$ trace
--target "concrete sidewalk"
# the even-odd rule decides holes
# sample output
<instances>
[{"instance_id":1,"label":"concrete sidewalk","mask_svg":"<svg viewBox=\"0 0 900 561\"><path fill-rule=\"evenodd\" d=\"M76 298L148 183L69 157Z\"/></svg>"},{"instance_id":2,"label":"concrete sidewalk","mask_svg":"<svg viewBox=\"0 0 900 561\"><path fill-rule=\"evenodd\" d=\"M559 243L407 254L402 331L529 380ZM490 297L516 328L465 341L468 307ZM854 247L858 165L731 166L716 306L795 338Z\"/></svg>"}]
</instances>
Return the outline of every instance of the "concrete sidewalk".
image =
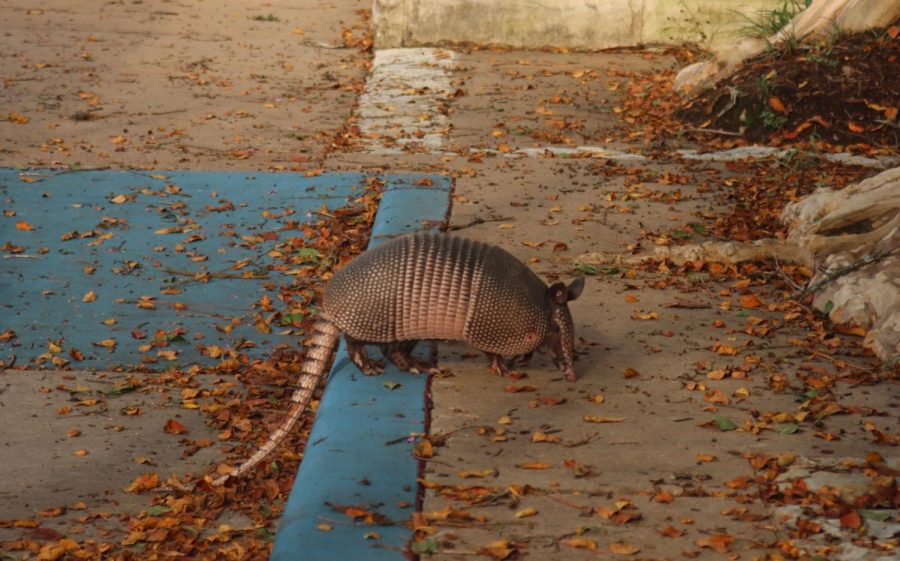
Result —
<instances>
[{"instance_id":1,"label":"concrete sidewalk","mask_svg":"<svg viewBox=\"0 0 900 561\"><path fill-rule=\"evenodd\" d=\"M873 473L864 474L867 454L877 453L897 468L896 448L876 442L865 426L869 421L896 433L898 388L890 374L875 387L855 381L853 372L874 383L880 365L858 355L858 340L811 352L795 345L809 333L784 321L776 305L785 295L756 281L750 287L727 276L707 273L669 274L666 268L628 271L613 267L590 277L583 297L571 305L580 341L577 383L564 382L548 357L539 354L519 379L499 379L487 373L485 361L462 345L442 345L442 364L453 374L434 379L430 438L435 455L425 461L423 515L418 522L416 551L438 559L520 556L534 560L587 559L610 553L639 558L760 558L773 548L796 547L846 559L889 558L891 552L852 543L856 531L828 525L828 534L793 540L798 514L758 499L751 458L776 458L792 467L777 482L788 487L793 477L808 478L812 489L831 484L849 501L874 484ZM455 62L451 69L441 66L456 92L444 106L449 117L442 147L384 156L333 154L328 164L343 169L369 166L437 170L455 177L451 231L508 248L548 280L572 278L578 256L586 252L629 253L675 231L701 233L711 217L723 215L721 186L738 178L742 170L725 161L681 162L673 150L691 147L671 138L662 157L635 159L646 146L639 129L623 129L618 91L628 86L627 73L676 67L674 59L662 54L567 54L489 51L454 53L436 50L434 57ZM806 394L821 375L846 414L793 425L809 413ZM415 125L407 121L381 140L380 150L415 140ZM865 524L876 542L890 548L898 525L871 520ZM770 304L757 309L740 305L749 293ZM552 156L578 146L593 147L581 157ZM414 90L416 81L410 77L405 89Z\"/></svg>"}]
</instances>

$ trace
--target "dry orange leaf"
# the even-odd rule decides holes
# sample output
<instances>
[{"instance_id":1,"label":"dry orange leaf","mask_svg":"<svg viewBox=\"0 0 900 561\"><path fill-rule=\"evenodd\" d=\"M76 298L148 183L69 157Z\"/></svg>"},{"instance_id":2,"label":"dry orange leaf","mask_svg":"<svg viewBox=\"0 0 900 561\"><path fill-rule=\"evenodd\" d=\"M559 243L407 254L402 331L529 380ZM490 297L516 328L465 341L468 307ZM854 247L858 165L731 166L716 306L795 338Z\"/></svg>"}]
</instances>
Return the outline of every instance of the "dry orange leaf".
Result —
<instances>
[{"instance_id":1,"label":"dry orange leaf","mask_svg":"<svg viewBox=\"0 0 900 561\"><path fill-rule=\"evenodd\" d=\"M594 416L583 416L583 421L591 423L612 423L624 421L625 417Z\"/></svg>"},{"instance_id":2,"label":"dry orange leaf","mask_svg":"<svg viewBox=\"0 0 900 561\"><path fill-rule=\"evenodd\" d=\"M729 551L731 543L734 541L734 537L728 534L714 534L714 535L696 540L695 540L694 544L702 548L709 548L720 553L725 553Z\"/></svg>"},{"instance_id":3,"label":"dry orange leaf","mask_svg":"<svg viewBox=\"0 0 900 561\"><path fill-rule=\"evenodd\" d=\"M157 473L149 473L143 474L134 479L132 483L124 490L131 492L140 493L154 489L159 486L159 479Z\"/></svg>"},{"instance_id":4,"label":"dry orange leaf","mask_svg":"<svg viewBox=\"0 0 900 561\"><path fill-rule=\"evenodd\" d=\"M457 475L462 478L477 478L492 477L497 473L495 469L487 469L485 470L467 470L458 472Z\"/></svg>"},{"instance_id":5,"label":"dry orange leaf","mask_svg":"<svg viewBox=\"0 0 900 561\"><path fill-rule=\"evenodd\" d=\"M762 301L753 294L747 294L740 297L740 305L744 308L749 309L753 309L761 307L765 305Z\"/></svg>"},{"instance_id":6,"label":"dry orange leaf","mask_svg":"<svg viewBox=\"0 0 900 561\"><path fill-rule=\"evenodd\" d=\"M24 231L29 231L33 230L33 226L28 223L29 222L23 221L18 221L20 222L16 222L15 227L17 230Z\"/></svg>"},{"instance_id":7,"label":"dry orange leaf","mask_svg":"<svg viewBox=\"0 0 900 561\"><path fill-rule=\"evenodd\" d=\"M637 295L633 294L626 294L624 298L625 301L630 303L634 303L639 301L639 297Z\"/></svg>"},{"instance_id":8,"label":"dry orange leaf","mask_svg":"<svg viewBox=\"0 0 900 561\"><path fill-rule=\"evenodd\" d=\"M521 464L517 466L521 469L532 469L539 470L548 469L552 467L551 465L543 462L531 461L533 462L528 462Z\"/></svg>"},{"instance_id":9,"label":"dry orange leaf","mask_svg":"<svg viewBox=\"0 0 900 561\"><path fill-rule=\"evenodd\" d=\"M615 554L628 555L632 555L640 551L640 547L635 545L621 542L614 542L609 544L609 548L611 552Z\"/></svg>"},{"instance_id":10,"label":"dry orange leaf","mask_svg":"<svg viewBox=\"0 0 900 561\"><path fill-rule=\"evenodd\" d=\"M588 538L571 538L559 542L563 545L570 547L595 551L598 549L598 545L596 541Z\"/></svg>"},{"instance_id":11,"label":"dry orange leaf","mask_svg":"<svg viewBox=\"0 0 900 561\"><path fill-rule=\"evenodd\" d=\"M183 434L188 432L188 430L183 424L173 419L169 419L166 423L164 427L164 432L168 434Z\"/></svg>"},{"instance_id":12,"label":"dry orange leaf","mask_svg":"<svg viewBox=\"0 0 900 561\"><path fill-rule=\"evenodd\" d=\"M768 100L768 104L772 110L778 113L783 113L781 114L787 113L786 108L779 98L774 96L770 96Z\"/></svg>"},{"instance_id":13,"label":"dry orange leaf","mask_svg":"<svg viewBox=\"0 0 900 561\"><path fill-rule=\"evenodd\" d=\"M681 537L685 532L681 530L670 526L659 530L659 533L664 536L672 538Z\"/></svg>"},{"instance_id":14,"label":"dry orange leaf","mask_svg":"<svg viewBox=\"0 0 900 561\"><path fill-rule=\"evenodd\" d=\"M507 540L499 540L478 549L478 553L487 555L493 558L501 561L508 558L518 550Z\"/></svg>"}]
</instances>

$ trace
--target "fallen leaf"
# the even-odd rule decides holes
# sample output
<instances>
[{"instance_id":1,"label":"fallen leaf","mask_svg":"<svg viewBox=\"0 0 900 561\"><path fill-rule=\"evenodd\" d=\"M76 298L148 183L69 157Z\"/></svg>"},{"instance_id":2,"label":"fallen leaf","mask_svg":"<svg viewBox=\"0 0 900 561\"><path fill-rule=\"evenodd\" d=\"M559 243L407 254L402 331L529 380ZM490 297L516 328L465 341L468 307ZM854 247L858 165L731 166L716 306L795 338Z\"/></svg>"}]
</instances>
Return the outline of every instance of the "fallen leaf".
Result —
<instances>
[{"instance_id":1,"label":"fallen leaf","mask_svg":"<svg viewBox=\"0 0 900 561\"><path fill-rule=\"evenodd\" d=\"M517 465L518 468L523 469L532 469L537 470L550 469L552 466L546 463L536 461L532 461Z\"/></svg>"},{"instance_id":2,"label":"fallen leaf","mask_svg":"<svg viewBox=\"0 0 900 561\"><path fill-rule=\"evenodd\" d=\"M626 418L622 417L596 416L583 416L583 421L591 423L614 423L623 421Z\"/></svg>"},{"instance_id":3,"label":"fallen leaf","mask_svg":"<svg viewBox=\"0 0 900 561\"><path fill-rule=\"evenodd\" d=\"M159 486L159 479L157 473L149 473L143 474L134 479L130 485L125 490L128 492L140 493L154 489Z\"/></svg>"},{"instance_id":4,"label":"fallen leaf","mask_svg":"<svg viewBox=\"0 0 900 561\"><path fill-rule=\"evenodd\" d=\"M164 432L168 434L183 434L188 432L188 430L183 424L173 419L169 419L166 423L164 427Z\"/></svg>"},{"instance_id":5,"label":"fallen leaf","mask_svg":"<svg viewBox=\"0 0 900 561\"><path fill-rule=\"evenodd\" d=\"M734 537L728 534L715 534L706 538L702 538L694 541L694 544L702 548L709 548L720 553L725 553L729 551L731 543L734 541Z\"/></svg>"},{"instance_id":6,"label":"fallen leaf","mask_svg":"<svg viewBox=\"0 0 900 561\"><path fill-rule=\"evenodd\" d=\"M595 540L587 538L570 538L558 542L561 544L569 547L581 549L586 549L592 551L597 551L599 546Z\"/></svg>"},{"instance_id":7,"label":"fallen leaf","mask_svg":"<svg viewBox=\"0 0 900 561\"><path fill-rule=\"evenodd\" d=\"M635 545L621 542L614 542L609 544L609 548L611 552L615 554L628 555L632 555L640 551L640 547Z\"/></svg>"}]
</instances>

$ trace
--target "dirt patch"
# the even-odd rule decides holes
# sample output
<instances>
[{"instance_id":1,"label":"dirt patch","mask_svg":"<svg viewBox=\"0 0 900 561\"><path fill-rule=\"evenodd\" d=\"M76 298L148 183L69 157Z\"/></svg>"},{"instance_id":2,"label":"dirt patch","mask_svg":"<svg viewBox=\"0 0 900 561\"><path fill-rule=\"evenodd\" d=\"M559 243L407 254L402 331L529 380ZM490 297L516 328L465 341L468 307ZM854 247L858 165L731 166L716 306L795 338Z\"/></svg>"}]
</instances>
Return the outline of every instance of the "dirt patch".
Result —
<instances>
[{"instance_id":1,"label":"dirt patch","mask_svg":"<svg viewBox=\"0 0 900 561\"><path fill-rule=\"evenodd\" d=\"M897 69L900 52L900 28L896 21L893 26L806 45L787 45L779 50L764 53L744 64L732 77L682 105L675 113L703 137L733 134L747 140L777 145L802 141L816 142L824 146L837 145L864 151L881 148L895 150L900 142L897 101L900 97L900 74Z\"/></svg>"}]
</instances>

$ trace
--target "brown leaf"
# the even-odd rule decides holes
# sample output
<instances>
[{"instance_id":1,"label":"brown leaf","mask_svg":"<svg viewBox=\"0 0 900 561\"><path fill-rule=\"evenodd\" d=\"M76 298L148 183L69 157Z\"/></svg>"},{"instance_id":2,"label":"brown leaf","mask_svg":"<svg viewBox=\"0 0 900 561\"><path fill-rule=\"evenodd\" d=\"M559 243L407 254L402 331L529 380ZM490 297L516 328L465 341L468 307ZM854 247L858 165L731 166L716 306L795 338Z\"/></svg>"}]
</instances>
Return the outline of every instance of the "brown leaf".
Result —
<instances>
[{"instance_id":1,"label":"brown leaf","mask_svg":"<svg viewBox=\"0 0 900 561\"><path fill-rule=\"evenodd\" d=\"M504 560L510 557L517 552L517 548L507 540L499 540L478 549L477 552L481 554L486 555L498 560Z\"/></svg>"},{"instance_id":2,"label":"brown leaf","mask_svg":"<svg viewBox=\"0 0 900 561\"><path fill-rule=\"evenodd\" d=\"M734 537L728 534L714 534L714 535L696 540L695 540L694 544L702 548L709 548L720 553L725 553L729 551L731 543L734 541Z\"/></svg>"},{"instance_id":3,"label":"brown leaf","mask_svg":"<svg viewBox=\"0 0 900 561\"><path fill-rule=\"evenodd\" d=\"M768 100L768 104L773 111L784 114L787 113L786 108L779 98L774 96L770 96Z\"/></svg>"},{"instance_id":4,"label":"brown leaf","mask_svg":"<svg viewBox=\"0 0 900 561\"><path fill-rule=\"evenodd\" d=\"M143 474L134 479L132 483L125 489L128 492L140 493L154 489L159 486L159 479L157 473L149 473Z\"/></svg>"},{"instance_id":5,"label":"brown leaf","mask_svg":"<svg viewBox=\"0 0 900 561\"><path fill-rule=\"evenodd\" d=\"M173 419L169 419L166 423L164 427L164 432L168 434L183 434L188 432L188 430L183 424Z\"/></svg>"},{"instance_id":6,"label":"brown leaf","mask_svg":"<svg viewBox=\"0 0 900 561\"><path fill-rule=\"evenodd\" d=\"M523 469L532 469L537 470L550 469L552 466L546 463L536 461L532 461L517 465L518 468Z\"/></svg>"},{"instance_id":7,"label":"brown leaf","mask_svg":"<svg viewBox=\"0 0 900 561\"><path fill-rule=\"evenodd\" d=\"M587 538L570 538L561 541L559 544L574 548L585 549L592 551L598 551L598 544L595 540Z\"/></svg>"},{"instance_id":8,"label":"brown leaf","mask_svg":"<svg viewBox=\"0 0 900 561\"><path fill-rule=\"evenodd\" d=\"M660 534L666 537L675 538L680 537L684 535L684 531L670 526L659 530Z\"/></svg>"},{"instance_id":9,"label":"brown leaf","mask_svg":"<svg viewBox=\"0 0 900 561\"><path fill-rule=\"evenodd\" d=\"M840 523L841 527L853 529L859 529L862 525L862 521L861 517L857 511L850 511L840 517Z\"/></svg>"},{"instance_id":10,"label":"brown leaf","mask_svg":"<svg viewBox=\"0 0 900 561\"><path fill-rule=\"evenodd\" d=\"M609 544L609 548L611 552L615 554L628 555L632 555L640 551L640 549L637 545L620 542L614 542Z\"/></svg>"}]
</instances>

